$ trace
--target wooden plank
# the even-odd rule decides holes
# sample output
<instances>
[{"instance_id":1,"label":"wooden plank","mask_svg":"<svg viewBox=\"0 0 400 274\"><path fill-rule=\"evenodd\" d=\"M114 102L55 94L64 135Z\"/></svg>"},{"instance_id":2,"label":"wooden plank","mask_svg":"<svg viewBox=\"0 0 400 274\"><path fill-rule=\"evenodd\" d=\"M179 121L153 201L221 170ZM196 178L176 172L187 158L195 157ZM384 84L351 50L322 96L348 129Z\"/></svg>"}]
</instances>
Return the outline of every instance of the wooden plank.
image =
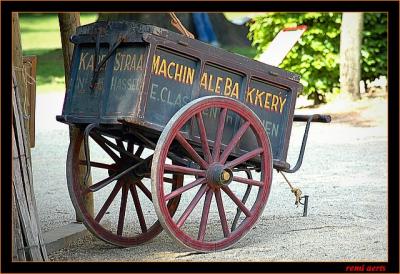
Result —
<instances>
[{"instance_id":1,"label":"wooden plank","mask_svg":"<svg viewBox=\"0 0 400 274\"><path fill-rule=\"evenodd\" d=\"M17 142L13 131L13 189L16 195L16 200L17 210L21 224L23 234L25 235L28 249L27 250L27 260L42 260L38 245L32 232L30 218L28 210L28 206L23 188L23 180L21 176L20 169L21 169L18 152L17 146Z\"/></svg>"},{"instance_id":2,"label":"wooden plank","mask_svg":"<svg viewBox=\"0 0 400 274\"><path fill-rule=\"evenodd\" d=\"M33 180L30 156L30 148L27 139L22 113L18 85L17 87L14 71L13 72L13 90L12 94L13 114L13 125L12 129L13 147L13 188L16 198L16 207L23 238L24 238L22 250L24 251L26 260L32 260L39 261L48 260L46 249L40 230L39 221L33 188ZM20 244L22 240L14 239L16 246L18 246L16 253L21 249ZM17 229L17 223L13 226ZM23 259L22 254L19 258Z\"/></svg>"},{"instance_id":3,"label":"wooden plank","mask_svg":"<svg viewBox=\"0 0 400 274\"><path fill-rule=\"evenodd\" d=\"M23 66L25 71L25 75L27 82L27 99L29 100L29 104L27 108L27 113L29 116L28 124L29 132L29 142L31 148L35 147L35 117L36 95L36 86L37 56L23 56Z\"/></svg>"},{"instance_id":4,"label":"wooden plank","mask_svg":"<svg viewBox=\"0 0 400 274\"><path fill-rule=\"evenodd\" d=\"M16 199L14 191L12 191L12 212L13 232L13 236L12 234L13 240L13 256L12 260L15 261L26 261L25 251L24 249L23 238L20 223L18 216L15 200Z\"/></svg>"}]
</instances>

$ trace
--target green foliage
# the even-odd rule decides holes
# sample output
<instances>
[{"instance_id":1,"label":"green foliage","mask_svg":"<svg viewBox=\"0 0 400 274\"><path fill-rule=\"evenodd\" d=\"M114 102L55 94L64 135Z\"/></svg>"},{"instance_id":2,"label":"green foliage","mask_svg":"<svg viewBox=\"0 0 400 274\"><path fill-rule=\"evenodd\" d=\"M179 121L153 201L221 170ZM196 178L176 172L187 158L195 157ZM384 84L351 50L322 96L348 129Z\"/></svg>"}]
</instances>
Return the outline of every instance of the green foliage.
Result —
<instances>
[{"instance_id":1,"label":"green foliage","mask_svg":"<svg viewBox=\"0 0 400 274\"><path fill-rule=\"evenodd\" d=\"M373 80L378 77L382 75L387 76L387 14L383 13L364 13L364 29L363 34L361 51L362 61L362 80Z\"/></svg>"},{"instance_id":2,"label":"green foliage","mask_svg":"<svg viewBox=\"0 0 400 274\"><path fill-rule=\"evenodd\" d=\"M256 46L259 53L263 52L278 33L282 29L286 27L293 27L299 25L306 25L307 29L299 41L288 54L280 66L282 68L286 70L292 71L301 75L301 82L304 88L303 94L306 95L316 103L324 102L325 98L324 93L338 90L339 86L338 76L339 74L339 50L341 17L341 13L324 13L314 12L312 13L268 13L267 15L256 17L253 24L250 25L249 37L252 41L252 44Z\"/></svg>"},{"instance_id":3,"label":"green foliage","mask_svg":"<svg viewBox=\"0 0 400 274\"><path fill-rule=\"evenodd\" d=\"M253 22L250 26L249 37L252 41L252 45L257 47L258 54L261 54L282 28L303 25L308 27L298 43L292 49L282 63L280 67L286 70L292 71L301 75L301 82L304 87L303 94L308 96L309 99L313 99L316 104L324 102L326 94L330 92L335 93L339 93L339 57L340 41L341 13L322 13L314 12L312 13L270 13L254 18ZM364 25L362 49L362 79L374 79L382 75L386 75L387 16L382 13L364 13Z\"/></svg>"},{"instance_id":4,"label":"green foliage","mask_svg":"<svg viewBox=\"0 0 400 274\"><path fill-rule=\"evenodd\" d=\"M59 22L57 13L19 13L19 19L21 35L21 43L23 55L36 55L38 59L36 81L36 88L38 93L54 91L65 91L64 69L59 26ZM82 25L94 22L97 20L97 14L93 13L80 13L80 21Z\"/></svg>"}]
</instances>

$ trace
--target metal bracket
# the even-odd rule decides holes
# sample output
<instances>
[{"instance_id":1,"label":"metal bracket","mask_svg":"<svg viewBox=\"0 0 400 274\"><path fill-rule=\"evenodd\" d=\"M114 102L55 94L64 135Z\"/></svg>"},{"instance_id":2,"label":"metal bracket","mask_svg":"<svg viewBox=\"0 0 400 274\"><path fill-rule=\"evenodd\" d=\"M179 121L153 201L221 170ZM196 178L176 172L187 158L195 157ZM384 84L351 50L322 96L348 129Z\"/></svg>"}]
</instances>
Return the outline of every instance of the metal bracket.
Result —
<instances>
[{"instance_id":1,"label":"metal bracket","mask_svg":"<svg viewBox=\"0 0 400 274\"><path fill-rule=\"evenodd\" d=\"M300 204L303 205L303 217L307 217L308 211L307 213L308 207L308 200L309 196L307 195L303 196L302 196L300 200ZM304 203L301 202L302 199L304 199Z\"/></svg>"},{"instance_id":2,"label":"metal bracket","mask_svg":"<svg viewBox=\"0 0 400 274\"><path fill-rule=\"evenodd\" d=\"M295 205L298 207L299 204L303 205L303 217L305 217L307 216L308 204L308 200L309 196L307 195L301 196L302 193L300 189L298 188L293 187L282 171L278 171L283 177L288 184L291 189L292 193L294 193L296 200ZM304 203L300 202L303 200L301 199L304 199Z\"/></svg>"},{"instance_id":3,"label":"metal bracket","mask_svg":"<svg viewBox=\"0 0 400 274\"><path fill-rule=\"evenodd\" d=\"M96 123L92 123L94 124L90 124L85 128L84 133L84 149L86 162L87 168L84 180L84 185L86 186L91 172L90 155L89 143L88 138L91 131L92 130L97 127L98 127L98 124Z\"/></svg>"}]
</instances>

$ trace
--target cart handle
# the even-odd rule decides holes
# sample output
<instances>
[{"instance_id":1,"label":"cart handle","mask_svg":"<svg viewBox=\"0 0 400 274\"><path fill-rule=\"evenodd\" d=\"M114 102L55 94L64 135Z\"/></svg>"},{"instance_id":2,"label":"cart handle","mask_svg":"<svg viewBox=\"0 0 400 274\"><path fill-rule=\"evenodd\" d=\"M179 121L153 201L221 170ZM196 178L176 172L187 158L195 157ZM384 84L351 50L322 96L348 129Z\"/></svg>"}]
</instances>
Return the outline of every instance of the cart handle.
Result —
<instances>
[{"instance_id":1,"label":"cart handle","mask_svg":"<svg viewBox=\"0 0 400 274\"><path fill-rule=\"evenodd\" d=\"M330 123L331 121L331 116L329 115L325 115L315 114L313 115L294 115L293 117L293 121L298 122L307 122L300 151L298 159L296 164L292 169L282 170L284 172L289 173L293 173L295 172L301 167L303 159L305 149L308 137L308 134L311 122L315 122Z\"/></svg>"},{"instance_id":2,"label":"cart handle","mask_svg":"<svg viewBox=\"0 0 400 274\"><path fill-rule=\"evenodd\" d=\"M295 113L293 120L293 121L298 122L307 122L310 117L312 117L311 123L312 122L317 122L326 123L330 123L331 121L331 116L329 115L313 114L315 115L296 115Z\"/></svg>"}]
</instances>

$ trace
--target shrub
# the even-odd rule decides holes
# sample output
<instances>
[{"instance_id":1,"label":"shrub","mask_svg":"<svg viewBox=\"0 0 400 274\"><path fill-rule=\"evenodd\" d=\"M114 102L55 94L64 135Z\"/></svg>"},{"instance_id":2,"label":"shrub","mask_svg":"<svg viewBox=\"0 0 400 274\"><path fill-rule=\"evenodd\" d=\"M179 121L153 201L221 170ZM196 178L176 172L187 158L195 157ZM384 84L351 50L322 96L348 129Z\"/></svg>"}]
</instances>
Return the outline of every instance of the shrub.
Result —
<instances>
[{"instance_id":1,"label":"shrub","mask_svg":"<svg viewBox=\"0 0 400 274\"><path fill-rule=\"evenodd\" d=\"M301 75L301 82L304 87L303 93L316 104L326 101L326 93L338 93L340 85L339 82L339 57L340 41L341 13L324 13L314 12L312 13L269 13L255 18L249 26L249 36L253 46L256 46L258 54L261 54L282 28L303 25L307 25L308 28L299 41L288 54L284 60L280 65L281 68L297 73ZM382 75L386 75L387 14L382 13L366 13L364 16L364 26L361 57L362 55L362 73L361 77L363 80L374 79Z\"/></svg>"}]
</instances>

